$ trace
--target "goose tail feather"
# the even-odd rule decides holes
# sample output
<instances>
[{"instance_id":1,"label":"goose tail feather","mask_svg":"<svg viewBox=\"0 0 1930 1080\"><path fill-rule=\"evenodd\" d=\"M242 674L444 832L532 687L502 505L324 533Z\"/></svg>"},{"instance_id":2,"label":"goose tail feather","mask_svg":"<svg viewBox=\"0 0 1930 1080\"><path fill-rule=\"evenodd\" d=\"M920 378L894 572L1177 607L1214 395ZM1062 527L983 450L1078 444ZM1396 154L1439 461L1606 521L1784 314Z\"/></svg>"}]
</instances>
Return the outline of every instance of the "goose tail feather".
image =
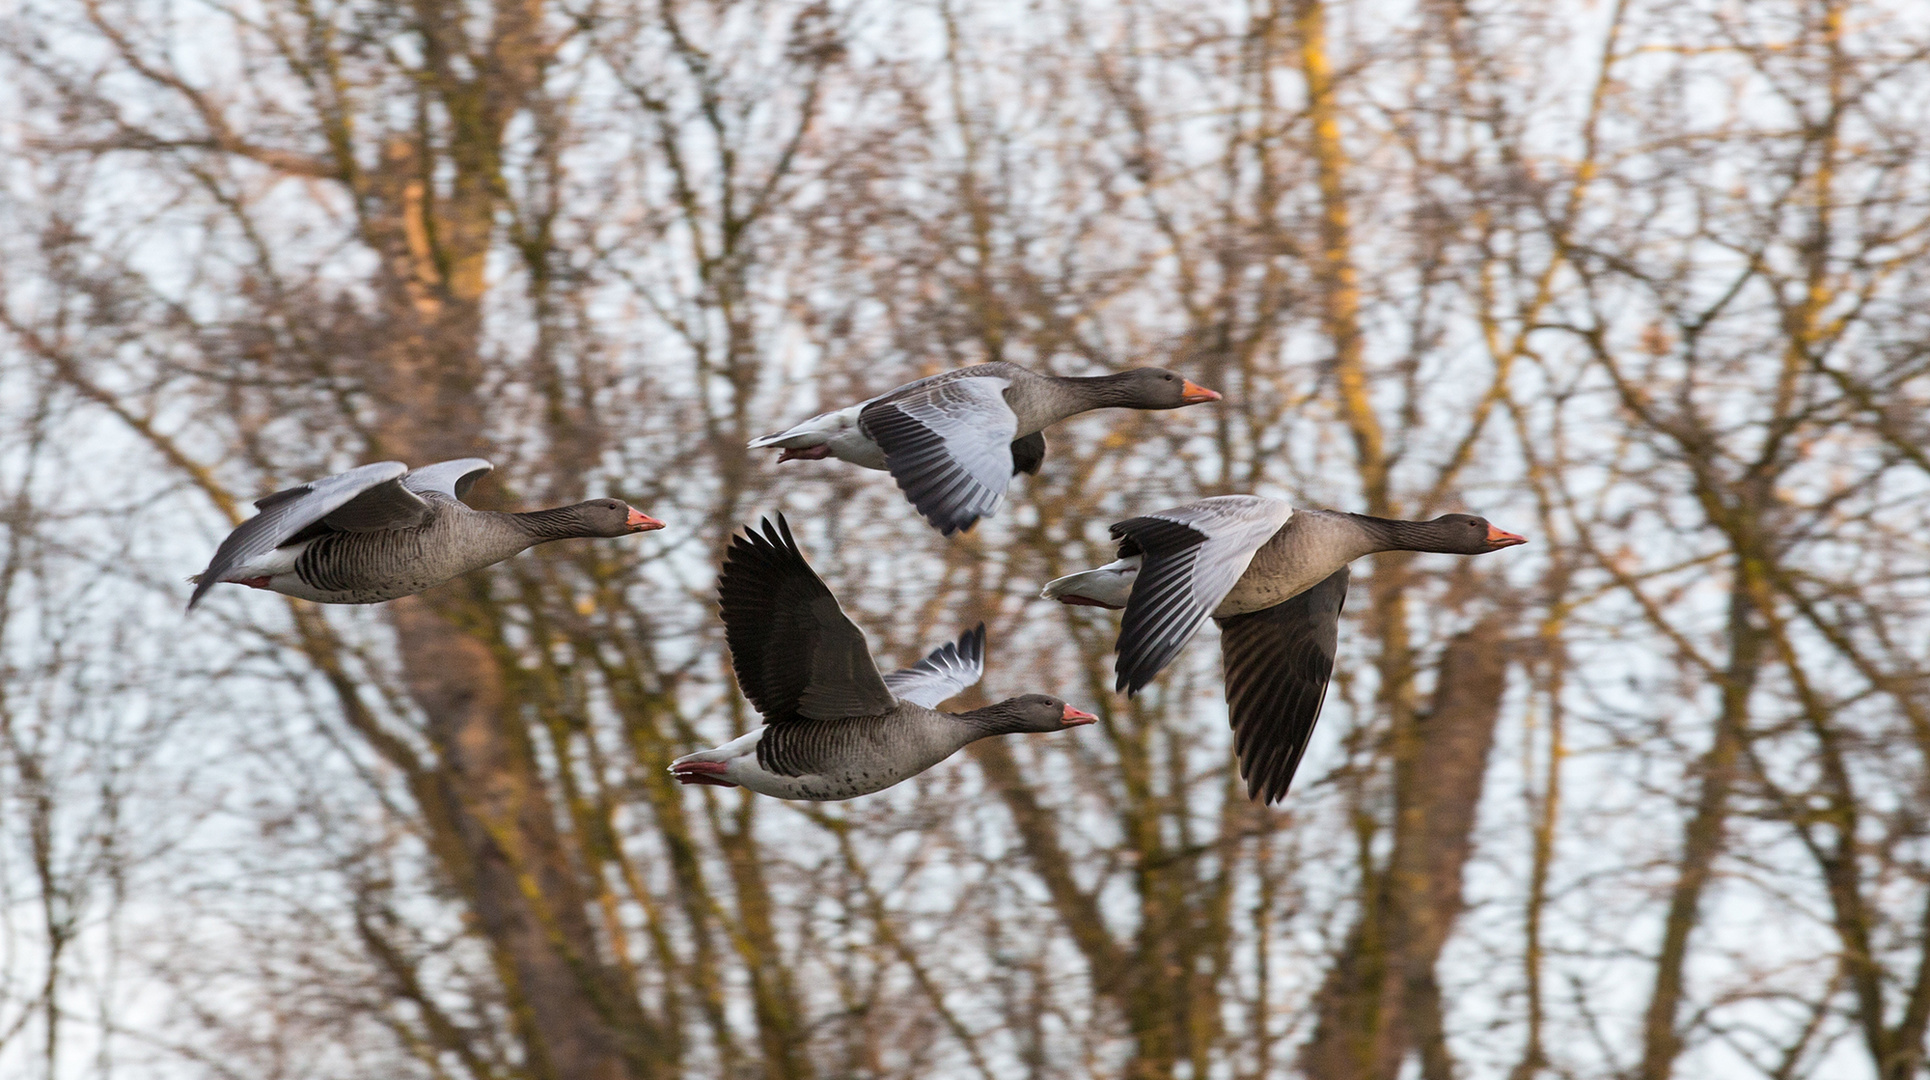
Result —
<instances>
[{"instance_id":1,"label":"goose tail feather","mask_svg":"<svg viewBox=\"0 0 1930 1080\"><path fill-rule=\"evenodd\" d=\"M1134 556L1095 569L1061 577L1047 583L1041 590L1040 597L1072 605L1095 606L1118 609L1126 605L1139 569L1140 557Z\"/></svg>"}]
</instances>

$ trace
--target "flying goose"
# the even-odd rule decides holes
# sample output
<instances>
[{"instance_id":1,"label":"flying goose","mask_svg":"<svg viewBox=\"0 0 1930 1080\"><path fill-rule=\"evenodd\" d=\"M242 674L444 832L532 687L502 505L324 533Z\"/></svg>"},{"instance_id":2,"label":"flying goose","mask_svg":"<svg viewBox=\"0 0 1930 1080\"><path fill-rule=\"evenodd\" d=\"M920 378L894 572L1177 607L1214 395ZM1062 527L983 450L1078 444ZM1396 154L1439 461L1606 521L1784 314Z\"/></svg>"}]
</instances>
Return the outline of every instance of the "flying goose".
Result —
<instances>
[{"instance_id":1,"label":"flying goose","mask_svg":"<svg viewBox=\"0 0 1930 1080\"><path fill-rule=\"evenodd\" d=\"M613 498L518 514L472 510L460 500L492 466L486 459L470 458L441 462L410 471L401 461L377 462L281 491L256 501L257 515L238 526L219 546L206 570L190 579L197 584L187 606L191 611L213 585L226 581L320 602L354 604L377 603L420 592L458 575L496 563L539 543L574 537L613 537L663 528L664 524Z\"/></svg>"},{"instance_id":2,"label":"flying goose","mask_svg":"<svg viewBox=\"0 0 1930 1080\"><path fill-rule=\"evenodd\" d=\"M1390 520L1349 513L1303 509L1272 499L1245 494L1210 498L1113 524L1110 534L1120 542L1117 562L1048 582L1040 595L1063 603L1125 609L1117 646L1117 688L1134 695L1170 662L1210 616L1221 626L1225 686L1237 757L1251 798L1271 803L1285 796L1319 713L1336 655L1338 621L1347 589L1350 562L1369 553L1394 550L1478 555L1528 542L1473 515L1450 514L1425 522Z\"/></svg>"},{"instance_id":3,"label":"flying goose","mask_svg":"<svg viewBox=\"0 0 1930 1080\"><path fill-rule=\"evenodd\" d=\"M844 409L819 415L786 430L752 440L749 448L780 447L779 461L832 457L867 468L889 471L916 509L946 536L972 527L978 519L997 513L1010 478L1020 472L1036 474L1045 456L1044 429L1076 414L1099 408L1171 409L1220 399L1221 395L1161 368L1138 368L1110 375L1080 378L1039 374L1009 362L993 362L926 377Z\"/></svg>"},{"instance_id":4,"label":"flying goose","mask_svg":"<svg viewBox=\"0 0 1930 1080\"><path fill-rule=\"evenodd\" d=\"M764 718L765 726L718 747L676 759L669 768L681 783L738 786L779 798L824 801L842 800L882 790L932 767L979 738L1019 732L1051 732L1094 722L1096 718L1052 696L1029 694L958 714L936 711L936 705L978 682L982 675L985 637L983 623L910 667L880 676L864 636L802 556L782 514L734 538L720 574L718 590L726 637L740 689Z\"/></svg>"}]
</instances>

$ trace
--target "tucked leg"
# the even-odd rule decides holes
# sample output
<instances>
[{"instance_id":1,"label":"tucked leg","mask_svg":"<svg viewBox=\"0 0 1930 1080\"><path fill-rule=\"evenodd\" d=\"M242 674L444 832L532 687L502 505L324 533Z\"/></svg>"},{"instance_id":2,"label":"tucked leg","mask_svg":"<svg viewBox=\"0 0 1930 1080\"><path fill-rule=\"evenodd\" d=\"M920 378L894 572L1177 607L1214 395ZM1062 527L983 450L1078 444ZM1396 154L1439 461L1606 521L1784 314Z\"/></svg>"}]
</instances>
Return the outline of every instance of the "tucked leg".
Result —
<instances>
[{"instance_id":1,"label":"tucked leg","mask_svg":"<svg viewBox=\"0 0 1930 1080\"><path fill-rule=\"evenodd\" d=\"M689 785L701 785L734 788L739 786L734 782L716 777L700 774L677 773L676 778L680 784Z\"/></svg>"},{"instance_id":2,"label":"tucked leg","mask_svg":"<svg viewBox=\"0 0 1930 1080\"><path fill-rule=\"evenodd\" d=\"M1109 610L1119 610L1121 606L1086 597L1067 594L1057 597L1058 601L1069 606L1088 606L1101 608Z\"/></svg>"},{"instance_id":3,"label":"tucked leg","mask_svg":"<svg viewBox=\"0 0 1930 1080\"><path fill-rule=\"evenodd\" d=\"M689 761L672 764L671 772L680 783L688 785L705 785L727 787L737 787L736 783L723 778L728 769L728 764L723 762Z\"/></svg>"}]
</instances>

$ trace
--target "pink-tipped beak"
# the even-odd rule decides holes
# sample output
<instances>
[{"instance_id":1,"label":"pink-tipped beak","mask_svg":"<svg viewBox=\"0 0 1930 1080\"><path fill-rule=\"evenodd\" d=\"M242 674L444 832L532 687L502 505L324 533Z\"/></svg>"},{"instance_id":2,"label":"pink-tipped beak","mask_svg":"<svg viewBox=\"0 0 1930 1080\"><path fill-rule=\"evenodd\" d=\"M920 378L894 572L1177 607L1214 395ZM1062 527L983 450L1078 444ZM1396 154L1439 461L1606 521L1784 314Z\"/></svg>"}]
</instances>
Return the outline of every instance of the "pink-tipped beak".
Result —
<instances>
[{"instance_id":1,"label":"pink-tipped beak","mask_svg":"<svg viewBox=\"0 0 1930 1080\"><path fill-rule=\"evenodd\" d=\"M626 523L632 532L644 532L665 528L664 523L649 516L631 507Z\"/></svg>"},{"instance_id":2,"label":"pink-tipped beak","mask_svg":"<svg viewBox=\"0 0 1930 1080\"><path fill-rule=\"evenodd\" d=\"M1491 549L1499 549L1528 543L1528 538L1502 530L1497 527L1490 525L1487 537L1487 541Z\"/></svg>"},{"instance_id":3,"label":"pink-tipped beak","mask_svg":"<svg viewBox=\"0 0 1930 1080\"><path fill-rule=\"evenodd\" d=\"M1062 720L1066 727L1079 726L1095 723L1098 719L1096 715L1082 711L1068 704L1064 709Z\"/></svg>"},{"instance_id":4,"label":"pink-tipped beak","mask_svg":"<svg viewBox=\"0 0 1930 1080\"><path fill-rule=\"evenodd\" d=\"M1219 392L1199 386L1189 380L1183 383L1182 392L1182 402L1186 404L1195 404L1222 400L1222 396Z\"/></svg>"}]
</instances>

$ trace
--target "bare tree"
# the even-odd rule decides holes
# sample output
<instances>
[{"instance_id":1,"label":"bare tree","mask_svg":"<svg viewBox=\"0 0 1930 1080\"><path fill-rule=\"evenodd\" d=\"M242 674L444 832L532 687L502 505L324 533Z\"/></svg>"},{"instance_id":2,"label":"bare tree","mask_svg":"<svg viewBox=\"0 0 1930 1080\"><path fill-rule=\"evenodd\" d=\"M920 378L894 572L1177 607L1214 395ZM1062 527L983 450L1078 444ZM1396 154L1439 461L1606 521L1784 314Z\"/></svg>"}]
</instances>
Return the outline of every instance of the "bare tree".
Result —
<instances>
[{"instance_id":1,"label":"bare tree","mask_svg":"<svg viewBox=\"0 0 1930 1080\"><path fill-rule=\"evenodd\" d=\"M1925 362L1925 27L1885 0L1781 0L1747 7L1377 4L585 4L540 0L283 0L247 5L88 0L21 6L5 25L10 127L0 264L0 486L7 546L0 572L0 775L5 777L0 1067L54 1076L128 1071L155 1054L192 1075L1319 1077L1920 1075L1930 1003L1930 873L1926 873ZM1211 633L1133 702L1110 693L1115 618L1037 601L1039 582L1109 555L1105 524L1154 507L1236 490L1402 518L1469 508L1535 537L1535 547L1475 564L1390 552L1362 566L1315 748L1282 808L1248 805L1233 776ZM987 693L1047 684L1104 718L1077 738L992 742L897 789L847 805L797 806L671 782L670 758L756 722L732 687L711 602L715 559L731 529L781 507L884 654L903 656L982 618L992 630ZM219 595L184 624L177 584L256 494L363 460L480 455L499 465L477 497L502 506L615 493L671 523L648 539L542 550L377 610ZM1053 429L1046 468L970 535L937 538L876 473L751 457L749 437L926 373L997 358L1067 374L1158 362L1227 393L1223 405L1163 415L1098 413Z\"/></svg>"}]
</instances>

